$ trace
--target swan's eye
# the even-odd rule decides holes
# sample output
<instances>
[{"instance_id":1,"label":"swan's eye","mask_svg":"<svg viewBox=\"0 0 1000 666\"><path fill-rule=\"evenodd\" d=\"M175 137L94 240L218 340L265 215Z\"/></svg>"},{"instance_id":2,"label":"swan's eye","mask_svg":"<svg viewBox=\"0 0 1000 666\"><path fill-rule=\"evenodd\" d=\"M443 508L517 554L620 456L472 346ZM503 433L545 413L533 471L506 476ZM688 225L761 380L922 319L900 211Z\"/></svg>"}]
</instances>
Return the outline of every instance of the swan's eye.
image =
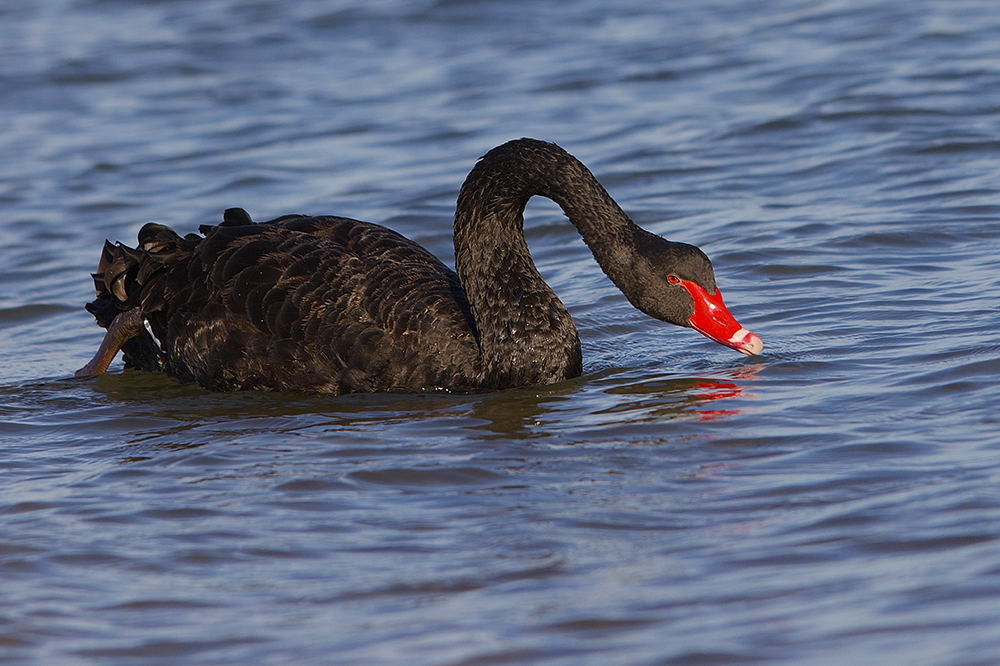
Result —
<instances>
[{"instance_id":1,"label":"swan's eye","mask_svg":"<svg viewBox=\"0 0 1000 666\"><path fill-rule=\"evenodd\" d=\"M672 284L678 284L682 281L681 280L676 274L669 274L667 278L668 282Z\"/></svg>"}]
</instances>

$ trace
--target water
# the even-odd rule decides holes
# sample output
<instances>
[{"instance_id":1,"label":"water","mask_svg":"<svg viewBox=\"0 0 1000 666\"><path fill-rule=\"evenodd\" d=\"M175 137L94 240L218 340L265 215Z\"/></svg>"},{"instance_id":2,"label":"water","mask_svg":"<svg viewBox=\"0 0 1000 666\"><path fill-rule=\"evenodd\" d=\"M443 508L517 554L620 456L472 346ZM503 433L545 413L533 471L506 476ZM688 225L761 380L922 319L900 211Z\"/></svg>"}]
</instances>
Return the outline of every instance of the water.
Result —
<instances>
[{"instance_id":1,"label":"water","mask_svg":"<svg viewBox=\"0 0 1000 666\"><path fill-rule=\"evenodd\" d=\"M846 664L964 665L1000 663L1000 444L995 386L1000 369L997 148L1000 143L1000 11L994 2L815 0L672 2L629 0L487 1L4 0L0 13L0 445L0 664ZM133 241L141 224L156 220L186 232L239 204L259 219L290 212L335 213L387 223L451 262L450 221L459 185L479 154L519 135L556 141L586 162L635 220L668 238L699 244L712 258L730 310L765 341L765 355L751 359L637 313L614 288L554 205L532 201L527 227L534 258L576 318L584 346L585 376L556 386L483 395L349 396L218 394L120 368L90 381L69 378L95 351L102 333L83 310L103 239Z\"/></svg>"}]
</instances>

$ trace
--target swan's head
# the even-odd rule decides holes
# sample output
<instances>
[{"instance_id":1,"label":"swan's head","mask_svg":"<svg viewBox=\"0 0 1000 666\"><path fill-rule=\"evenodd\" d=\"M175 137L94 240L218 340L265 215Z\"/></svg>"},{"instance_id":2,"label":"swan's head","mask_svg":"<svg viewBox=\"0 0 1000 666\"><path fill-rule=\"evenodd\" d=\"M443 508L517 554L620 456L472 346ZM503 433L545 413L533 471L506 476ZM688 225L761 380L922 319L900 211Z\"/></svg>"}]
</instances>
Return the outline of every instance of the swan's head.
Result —
<instances>
[{"instance_id":1,"label":"swan's head","mask_svg":"<svg viewBox=\"0 0 1000 666\"><path fill-rule=\"evenodd\" d=\"M653 234L644 233L637 240L637 252L645 260L637 262L628 280L628 285L618 285L636 307L650 316L677 325L693 328L712 340L748 355L760 354L764 345L759 337L741 326L728 310L716 285L714 273L710 260L698 247L669 241Z\"/></svg>"}]
</instances>

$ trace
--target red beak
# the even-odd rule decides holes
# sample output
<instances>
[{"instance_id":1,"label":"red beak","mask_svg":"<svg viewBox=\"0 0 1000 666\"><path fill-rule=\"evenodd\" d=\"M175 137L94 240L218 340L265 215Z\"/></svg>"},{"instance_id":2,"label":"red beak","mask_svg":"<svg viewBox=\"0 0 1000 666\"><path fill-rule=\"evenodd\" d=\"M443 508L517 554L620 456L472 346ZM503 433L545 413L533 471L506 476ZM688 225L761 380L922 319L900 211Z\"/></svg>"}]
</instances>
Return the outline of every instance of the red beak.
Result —
<instances>
[{"instance_id":1,"label":"red beak","mask_svg":"<svg viewBox=\"0 0 1000 666\"><path fill-rule=\"evenodd\" d=\"M685 287L694 300L694 312L687 321L690 326L710 339L748 355L760 354L764 345L759 337L741 326L724 305L719 289L714 295L708 294L700 285L683 279L680 284Z\"/></svg>"}]
</instances>

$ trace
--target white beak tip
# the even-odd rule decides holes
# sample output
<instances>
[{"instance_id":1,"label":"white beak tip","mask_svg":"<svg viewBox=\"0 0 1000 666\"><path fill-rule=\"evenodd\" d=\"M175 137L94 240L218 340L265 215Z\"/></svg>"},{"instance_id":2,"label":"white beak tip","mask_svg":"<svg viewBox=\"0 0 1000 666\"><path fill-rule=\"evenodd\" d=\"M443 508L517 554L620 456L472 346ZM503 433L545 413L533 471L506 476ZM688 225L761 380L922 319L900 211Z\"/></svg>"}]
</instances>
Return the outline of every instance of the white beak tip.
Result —
<instances>
[{"instance_id":1,"label":"white beak tip","mask_svg":"<svg viewBox=\"0 0 1000 666\"><path fill-rule=\"evenodd\" d=\"M740 352L747 355L757 355L761 353L763 349L763 343L759 336L741 327L732 337L729 342L736 349Z\"/></svg>"}]
</instances>

